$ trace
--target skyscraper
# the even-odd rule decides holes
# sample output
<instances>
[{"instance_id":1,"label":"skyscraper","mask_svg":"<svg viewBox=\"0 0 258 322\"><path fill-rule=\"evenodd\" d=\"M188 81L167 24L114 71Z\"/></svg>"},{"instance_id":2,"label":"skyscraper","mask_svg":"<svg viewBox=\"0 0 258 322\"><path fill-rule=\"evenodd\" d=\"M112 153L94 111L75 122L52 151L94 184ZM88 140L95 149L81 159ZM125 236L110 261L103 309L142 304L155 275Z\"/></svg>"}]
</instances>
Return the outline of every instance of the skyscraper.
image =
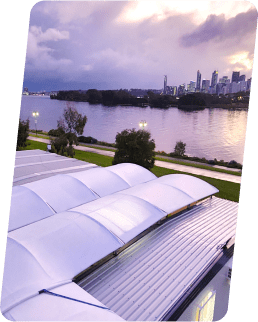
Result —
<instances>
[{"instance_id":1,"label":"skyscraper","mask_svg":"<svg viewBox=\"0 0 258 322\"><path fill-rule=\"evenodd\" d=\"M185 93L185 84L181 84L180 86L179 84L178 91L178 96L186 94Z\"/></svg>"},{"instance_id":2,"label":"skyscraper","mask_svg":"<svg viewBox=\"0 0 258 322\"><path fill-rule=\"evenodd\" d=\"M218 71L215 70L212 74L211 85L211 87L215 87L218 81Z\"/></svg>"},{"instance_id":3,"label":"skyscraper","mask_svg":"<svg viewBox=\"0 0 258 322\"><path fill-rule=\"evenodd\" d=\"M202 92L207 93L208 93L208 91L210 84L210 80L205 80L205 78L202 82Z\"/></svg>"},{"instance_id":4,"label":"skyscraper","mask_svg":"<svg viewBox=\"0 0 258 322\"><path fill-rule=\"evenodd\" d=\"M233 71L232 76L232 83L235 82L237 83L239 80L240 72Z\"/></svg>"},{"instance_id":5,"label":"skyscraper","mask_svg":"<svg viewBox=\"0 0 258 322\"><path fill-rule=\"evenodd\" d=\"M164 94L168 93L167 92L167 75L164 75Z\"/></svg>"},{"instance_id":6,"label":"skyscraper","mask_svg":"<svg viewBox=\"0 0 258 322\"><path fill-rule=\"evenodd\" d=\"M245 75L241 75L240 77L239 75L239 81L245 81L246 76Z\"/></svg>"},{"instance_id":7,"label":"skyscraper","mask_svg":"<svg viewBox=\"0 0 258 322\"><path fill-rule=\"evenodd\" d=\"M196 92L200 92L201 86L201 74L199 70L197 72L196 90Z\"/></svg>"}]
</instances>

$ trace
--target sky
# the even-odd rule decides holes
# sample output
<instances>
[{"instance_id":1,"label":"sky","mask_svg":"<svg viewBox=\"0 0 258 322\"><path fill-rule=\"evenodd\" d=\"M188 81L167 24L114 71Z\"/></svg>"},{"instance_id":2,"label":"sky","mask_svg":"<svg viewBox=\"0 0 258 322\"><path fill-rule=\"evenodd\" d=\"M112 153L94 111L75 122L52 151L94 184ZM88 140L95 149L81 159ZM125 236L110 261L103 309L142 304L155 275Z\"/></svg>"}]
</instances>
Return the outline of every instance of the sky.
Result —
<instances>
[{"instance_id":1,"label":"sky","mask_svg":"<svg viewBox=\"0 0 258 322\"><path fill-rule=\"evenodd\" d=\"M211 79L211 75L214 70L218 70L219 78L226 75L231 79L232 71L239 71L247 77L251 77L257 19L257 11L251 3L246 1L138 1L81 1L49 2L38 2L31 10L28 38L24 80L24 84L30 91L79 89L86 90L92 88L101 90L127 88L162 89L164 76L167 75L167 86L177 86L183 83L189 84L190 80L196 81L196 74L199 69L203 79Z\"/></svg>"}]
</instances>

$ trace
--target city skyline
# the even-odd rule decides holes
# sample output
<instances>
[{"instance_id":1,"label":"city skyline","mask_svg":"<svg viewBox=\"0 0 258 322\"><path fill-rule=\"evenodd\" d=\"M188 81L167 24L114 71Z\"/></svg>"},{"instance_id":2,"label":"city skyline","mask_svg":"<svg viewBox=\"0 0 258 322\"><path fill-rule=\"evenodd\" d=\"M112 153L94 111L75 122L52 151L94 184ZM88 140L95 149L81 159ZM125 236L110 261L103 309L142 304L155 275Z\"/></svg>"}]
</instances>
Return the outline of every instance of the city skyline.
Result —
<instances>
[{"instance_id":1,"label":"city skyline","mask_svg":"<svg viewBox=\"0 0 258 322\"><path fill-rule=\"evenodd\" d=\"M41 2L36 4L31 11L24 79L24 86L33 91L54 90L85 89L94 88L99 89L136 88L161 88L160 75L168 75L170 84L183 84L188 79L196 80L194 76L198 67L202 74L202 79L210 79L210 70L218 70L221 75L227 75L233 70L238 70L248 78L251 77L257 14L255 7L250 3L243 1L217 3L205 1L201 7L195 1L186 9L182 2L126 2L122 1L110 2L89 2Z\"/></svg>"}]
</instances>

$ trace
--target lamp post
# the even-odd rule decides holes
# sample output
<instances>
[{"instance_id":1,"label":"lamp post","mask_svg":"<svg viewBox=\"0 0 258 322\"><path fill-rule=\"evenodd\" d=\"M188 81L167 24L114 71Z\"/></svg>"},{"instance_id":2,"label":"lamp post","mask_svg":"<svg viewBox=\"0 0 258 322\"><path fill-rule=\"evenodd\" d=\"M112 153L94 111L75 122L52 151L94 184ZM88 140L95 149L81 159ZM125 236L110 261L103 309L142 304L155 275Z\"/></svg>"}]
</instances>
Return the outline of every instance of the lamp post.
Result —
<instances>
[{"instance_id":1,"label":"lamp post","mask_svg":"<svg viewBox=\"0 0 258 322\"><path fill-rule=\"evenodd\" d=\"M140 127L143 131L146 126L147 126L147 122L145 121L141 121L139 124Z\"/></svg>"},{"instance_id":2,"label":"lamp post","mask_svg":"<svg viewBox=\"0 0 258 322\"><path fill-rule=\"evenodd\" d=\"M31 113L33 114L32 115L35 119L35 123L36 135L37 137L37 117L39 116L39 112L35 111Z\"/></svg>"}]
</instances>

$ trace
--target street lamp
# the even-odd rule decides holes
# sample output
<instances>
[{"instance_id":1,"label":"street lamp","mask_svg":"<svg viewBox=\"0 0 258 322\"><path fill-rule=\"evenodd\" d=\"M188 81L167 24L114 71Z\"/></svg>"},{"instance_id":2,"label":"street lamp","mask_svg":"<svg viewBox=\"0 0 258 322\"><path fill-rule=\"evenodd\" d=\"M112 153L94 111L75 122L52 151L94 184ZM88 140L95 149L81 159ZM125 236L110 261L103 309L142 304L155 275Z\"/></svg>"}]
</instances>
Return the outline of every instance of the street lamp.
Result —
<instances>
[{"instance_id":1,"label":"street lamp","mask_svg":"<svg viewBox=\"0 0 258 322\"><path fill-rule=\"evenodd\" d=\"M146 126L147 126L147 122L145 121L141 121L139 124L140 127L143 131Z\"/></svg>"},{"instance_id":2,"label":"street lamp","mask_svg":"<svg viewBox=\"0 0 258 322\"><path fill-rule=\"evenodd\" d=\"M35 111L31 113L33 114L31 115L35 118L35 122L36 136L37 134L37 117L39 116L39 112Z\"/></svg>"}]
</instances>

